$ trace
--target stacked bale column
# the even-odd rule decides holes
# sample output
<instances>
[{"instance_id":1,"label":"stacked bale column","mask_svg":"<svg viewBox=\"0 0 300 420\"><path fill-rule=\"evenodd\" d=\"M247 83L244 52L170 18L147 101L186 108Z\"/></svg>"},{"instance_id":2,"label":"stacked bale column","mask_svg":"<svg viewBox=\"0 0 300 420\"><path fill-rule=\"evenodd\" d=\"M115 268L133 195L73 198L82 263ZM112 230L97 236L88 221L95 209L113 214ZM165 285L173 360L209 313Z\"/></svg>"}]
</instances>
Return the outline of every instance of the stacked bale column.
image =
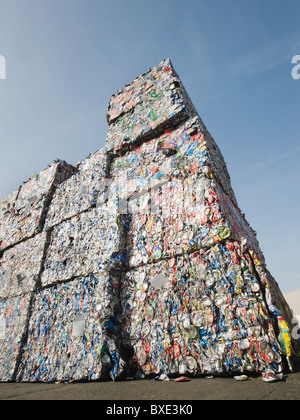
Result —
<instances>
[{"instance_id":1,"label":"stacked bale column","mask_svg":"<svg viewBox=\"0 0 300 420\"><path fill-rule=\"evenodd\" d=\"M28 324L31 315L33 298L40 285L40 278L47 245L47 235L44 231L44 224L49 204L58 185L73 173L74 168L59 160L40 173L33 176L18 189L7 198L1 202L0 255L0 282L1 286L0 297L0 338L1 342L0 363L0 377L2 381L15 380L17 370L22 358L23 350L27 340Z\"/></svg>"},{"instance_id":2,"label":"stacked bale column","mask_svg":"<svg viewBox=\"0 0 300 420\"><path fill-rule=\"evenodd\" d=\"M130 213L131 221L127 235L127 268L123 271L121 292L123 343L134 352L130 362L132 369L139 369L146 374L217 374L248 371L261 372L266 381L282 378L282 345L278 340L280 325L279 316L284 314L288 321L292 316L278 287L266 269L262 253L254 233L239 209L222 154L189 100L185 90L170 62L166 60L113 96L109 106L108 119L110 126L107 142L112 154L111 176L119 187L117 204L119 213Z\"/></svg>"},{"instance_id":3,"label":"stacked bale column","mask_svg":"<svg viewBox=\"0 0 300 420\"><path fill-rule=\"evenodd\" d=\"M77 172L58 188L51 203L46 221L46 229L48 237L48 245L41 275L41 288L35 297L28 329L28 338L17 376L17 380L30 381L52 381L97 380L111 377L114 379L123 373L124 364L120 355L122 351L117 317L119 305L120 258L121 240L120 231L116 215L108 209L106 195L109 164L109 159L104 150L99 150L77 165Z\"/></svg>"}]
</instances>

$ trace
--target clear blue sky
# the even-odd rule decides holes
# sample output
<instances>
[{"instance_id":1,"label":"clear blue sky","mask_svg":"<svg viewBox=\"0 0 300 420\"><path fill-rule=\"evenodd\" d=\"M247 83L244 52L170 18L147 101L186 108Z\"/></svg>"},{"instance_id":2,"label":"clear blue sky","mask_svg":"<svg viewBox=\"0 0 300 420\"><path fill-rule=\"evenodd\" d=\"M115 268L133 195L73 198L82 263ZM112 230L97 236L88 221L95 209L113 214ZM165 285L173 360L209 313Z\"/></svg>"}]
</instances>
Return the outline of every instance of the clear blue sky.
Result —
<instances>
[{"instance_id":1,"label":"clear blue sky","mask_svg":"<svg viewBox=\"0 0 300 420\"><path fill-rule=\"evenodd\" d=\"M269 269L284 292L300 288L300 229L299 218L300 196L300 134L299 130L300 102L300 81L292 78L292 56L300 54L300 0L151 0L0 0L0 54L6 58L6 80L0 80L0 200L7 195L32 174L40 171L57 157L74 164L104 145L107 130L106 115L107 105L111 94L165 58L170 58L200 115L218 144L225 158L239 204L251 226L255 229Z\"/></svg>"}]
</instances>

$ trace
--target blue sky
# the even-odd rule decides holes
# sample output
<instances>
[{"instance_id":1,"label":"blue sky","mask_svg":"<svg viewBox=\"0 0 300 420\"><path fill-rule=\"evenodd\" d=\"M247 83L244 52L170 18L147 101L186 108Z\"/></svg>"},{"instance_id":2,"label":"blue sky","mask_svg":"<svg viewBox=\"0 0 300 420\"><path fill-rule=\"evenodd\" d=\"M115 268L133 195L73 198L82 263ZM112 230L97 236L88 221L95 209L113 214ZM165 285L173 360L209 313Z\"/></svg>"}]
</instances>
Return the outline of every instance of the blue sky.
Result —
<instances>
[{"instance_id":1,"label":"blue sky","mask_svg":"<svg viewBox=\"0 0 300 420\"><path fill-rule=\"evenodd\" d=\"M6 80L0 80L0 200L35 173L39 172L57 157L74 164L104 145L107 130L106 115L107 105L111 94L166 58L170 58L200 115L219 146L225 158L239 205L257 235L269 269L284 292L300 288L300 229L299 218L300 196L300 134L299 130L300 100L300 81L292 78L292 56L300 54L300 4L298 0L187 0L183 1L173 0L0 0L0 55L6 59Z\"/></svg>"}]
</instances>

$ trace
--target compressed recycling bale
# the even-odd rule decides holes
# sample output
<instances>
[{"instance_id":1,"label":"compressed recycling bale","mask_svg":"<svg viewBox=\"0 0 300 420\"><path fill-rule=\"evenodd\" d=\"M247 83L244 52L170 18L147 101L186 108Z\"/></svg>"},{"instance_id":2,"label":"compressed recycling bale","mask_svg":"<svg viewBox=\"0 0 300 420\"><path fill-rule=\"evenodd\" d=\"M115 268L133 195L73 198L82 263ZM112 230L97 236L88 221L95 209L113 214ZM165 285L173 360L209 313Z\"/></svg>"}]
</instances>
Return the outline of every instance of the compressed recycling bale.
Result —
<instances>
[{"instance_id":1,"label":"compressed recycling bale","mask_svg":"<svg viewBox=\"0 0 300 420\"><path fill-rule=\"evenodd\" d=\"M230 230L218 208L213 210L204 200L204 196L207 180L203 179L190 183L190 179L184 180L174 178L174 179L164 184L158 189L131 199L129 211L132 212L131 223L127 238L127 256L131 267L145 263L149 263L204 247L208 247L230 236Z\"/></svg>"},{"instance_id":2,"label":"compressed recycling bale","mask_svg":"<svg viewBox=\"0 0 300 420\"><path fill-rule=\"evenodd\" d=\"M40 233L29 239L16 245L13 247L5 251L0 259L0 299L24 294L35 290L42 266L44 251L46 244L46 233Z\"/></svg>"},{"instance_id":3,"label":"compressed recycling bale","mask_svg":"<svg viewBox=\"0 0 300 420\"><path fill-rule=\"evenodd\" d=\"M10 194L4 199L0 202L0 248L2 243L4 239L9 233L9 228L12 224L12 222L14 211L15 204L18 194L18 190L16 190Z\"/></svg>"},{"instance_id":4,"label":"compressed recycling bale","mask_svg":"<svg viewBox=\"0 0 300 420\"><path fill-rule=\"evenodd\" d=\"M117 322L119 306L118 292L120 273L111 271L103 272L64 283L43 290L36 295L29 325L27 342L17 376L17 381L42 381L91 380L103 379L110 376L114 379L121 375L125 366L119 351L119 327Z\"/></svg>"},{"instance_id":5,"label":"compressed recycling bale","mask_svg":"<svg viewBox=\"0 0 300 420\"><path fill-rule=\"evenodd\" d=\"M209 141L205 140L205 129L199 117L195 116L175 129L166 131L157 138L142 144L138 147L113 160L110 173L116 187L116 193L119 199L115 199L115 205L119 207L116 212L133 214L132 221L128 236L128 256L131 266L153 261L197 248L210 246L229 237L240 240L246 238L250 247L262 256L254 232L248 224L237 205L223 158L210 136ZM218 164L224 171L216 176L212 169Z\"/></svg>"},{"instance_id":6,"label":"compressed recycling bale","mask_svg":"<svg viewBox=\"0 0 300 420\"><path fill-rule=\"evenodd\" d=\"M236 199L230 183L230 179L224 159L217 145L199 116L172 65L171 61L167 59L162 61L159 65L136 79L129 85L112 96L109 104L107 117L109 125L109 130L106 142L107 149L121 150L122 154L128 149L161 135L168 129L174 131L178 125L183 124L186 119L195 123L196 120L207 145L209 153L209 160L211 169L224 190L236 204ZM177 147L181 143L181 139L173 135L173 146Z\"/></svg>"},{"instance_id":7,"label":"compressed recycling bale","mask_svg":"<svg viewBox=\"0 0 300 420\"><path fill-rule=\"evenodd\" d=\"M108 109L107 118L109 126L109 130L106 141L106 146L108 150L118 151L119 150L125 150L132 145L159 135L165 129L178 124L194 114L195 110L189 99L183 86L173 68L169 59L161 61L160 65L150 70L145 74L137 78L129 85L111 97Z\"/></svg>"},{"instance_id":8,"label":"compressed recycling bale","mask_svg":"<svg viewBox=\"0 0 300 420\"><path fill-rule=\"evenodd\" d=\"M6 225L1 228L0 249L4 249L32 236L42 230L50 201L54 192L58 185L70 176L73 172L75 168L63 161L57 161L38 174L34 175L20 187L15 202L14 206Z\"/></svg>"},{"instance_id":9,"label":"compressed recycling bale","mask_svg":"<svg viewBox=\"0 0 300 420\"><path fill-rule=\"evenodd\" d=\"M154 187L162 181L174 176L179 177L186 177L203 173L214 177L236 206L236 199L232 188L224 159L211 136L208 133L202 121L199 116L195 116L176 128L171 128L164 131L159 137L143 143L138 147L126 152L123 156L115 158L112 162L110 170L110 175L115 182L122 185L120 193L126 193L128 198L135 193Z\"/></svg>"},{"instance_id":10,"label":"compressed recycling bale","mask_svg":"<svg viewBox=\"0 0 300 420\"><path fill-rule=\"evenodd\" d=\"M52 229L43 271L41 279L43 287L62 280L68 280L76 276L84 276L90 273L97 273L106 265L118 267L121 260L120 254L122 238L117 215L104 212L101 208L95 208L90 210L63 222Z\"/></svg>"},{"instance_id":11,"label":"compressed recycling bale","mask_svg":"<svg viewBox=\"0 0 300 420\"><path fill-rule=\"evenodd\" d=\"M241 245L236 242L228 241L225 245L219 244L207 250L162 261L156 264L142 266L129 271L123 276L121 290L122 315L124 344L134 349L134 355L130 363L147 374L153 373L180 374L220 374L230 372L271 372L278 378L282 377L282 352L276 336L272 319L262 291L267 287L252 271L247 251L242 252Z\"/></svg>"},{"instance_id":12,"label":"compressed recycling bale","mask_svg":"<svg viewBox=\"0 0 300 420\"><path fill-rule=\"evenodd\" d=\"M159 184L163 181L173 176L179 176L184 177L191 173L195 173L206 164L207 159L206 152L206 144L199 128L200 124L199 119L195 118L180 126L178 129L170 129L165 131L161 136L143 144L138 148L129 151L121 157L114 159L111 165L110 175L115 182L120 185L120 196L129 198L132 194L147 190Z\"/></svg>"},{"instance_id":13,"label":"compressed recycling bale","mask_svg":"<svg viewBox=\"0 0 300 420\"><path fill-rule=\"evenodd\" d=\"M90 208L100 201L106 188L108 165L109 159L104 148L90 155L85 159L79 162L77 166L77 170L71 177L61 184L56 190L51 203L47 217L45 227L47 230L53 226Z\"/></svg>"},{"instance_id":14,"label":"compressed recycling bale","mask_svg":"<svg viewBox=\"0 0 300 420\"><path fill-rule=\"evenodd\" d=\"M240 209L235 203L232 197L228 196L217 182L213 183L213 188L215 191L218 203L223 215L224 219L226 220L231 231L231 237L237 240L246 240L250 248L254 250L261 260L264 260L264 257L260 248L258 241L256 237L256 233L251 227L247 221L244 214L242 213Z\"/></svg>"},{"instance_id":15,"label":"compressed recycling bale","mask_svg":"<svg viewBox=\"0 0 300 420\"><path fill-rule=\"evenodd\" d=\"M9 381L14 380L14 374L20 359L21 349L24 343L24 338L26 335L26 330L28 322L28 318L30 309L30 305L32 294L30 293L22 296L14 297L3 300L0 300L0 377L0 381Z\"/></svg>"},{"instance_id":16,"label":"compressed recycling bale","mask_svg":"<svg viewBox=\"0 0 300 420\"><path fill-rule=\"evenodd\" d=\"M208 177L191 175L187 178L174 178L147 192L134 195L130 199L127 206L131 221L126 237L127 243L126 251L130 266L134 267L142 264L155 262L163 258L167 258L203 248L208 248L229 238L236 240L243 240L263 259L254 233L241 213L214 180Z\"/></svg>"}]
</instances>

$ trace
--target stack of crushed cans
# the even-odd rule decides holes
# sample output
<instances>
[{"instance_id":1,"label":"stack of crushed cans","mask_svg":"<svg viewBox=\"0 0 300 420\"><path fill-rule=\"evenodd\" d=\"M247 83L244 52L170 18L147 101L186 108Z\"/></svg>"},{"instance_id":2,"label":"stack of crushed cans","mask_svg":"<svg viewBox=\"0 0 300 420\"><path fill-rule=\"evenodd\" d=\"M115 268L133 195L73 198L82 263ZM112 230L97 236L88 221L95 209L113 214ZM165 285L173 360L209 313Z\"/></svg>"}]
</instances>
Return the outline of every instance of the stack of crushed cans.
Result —
<instances>
[{"instance_id":1,"label":"stack of crushed cans","mask_svg":"<svg viewBox=\"0 0 300 420\"><path fill-rule=\"evenodd\" d=\"M255 235L238 206L222 154L197 113L168 58L111 97L107 115L109 129L105 147L73 166L59 160L32 178L0 203L0 381L60 381L122 379L152 375L214 375L259 372L265 381L281 380L285 366L292 370L292 358L299 355L298 343L290 336L293 315L276 282L268 271Z\"/></svg>"}]
</instances>

